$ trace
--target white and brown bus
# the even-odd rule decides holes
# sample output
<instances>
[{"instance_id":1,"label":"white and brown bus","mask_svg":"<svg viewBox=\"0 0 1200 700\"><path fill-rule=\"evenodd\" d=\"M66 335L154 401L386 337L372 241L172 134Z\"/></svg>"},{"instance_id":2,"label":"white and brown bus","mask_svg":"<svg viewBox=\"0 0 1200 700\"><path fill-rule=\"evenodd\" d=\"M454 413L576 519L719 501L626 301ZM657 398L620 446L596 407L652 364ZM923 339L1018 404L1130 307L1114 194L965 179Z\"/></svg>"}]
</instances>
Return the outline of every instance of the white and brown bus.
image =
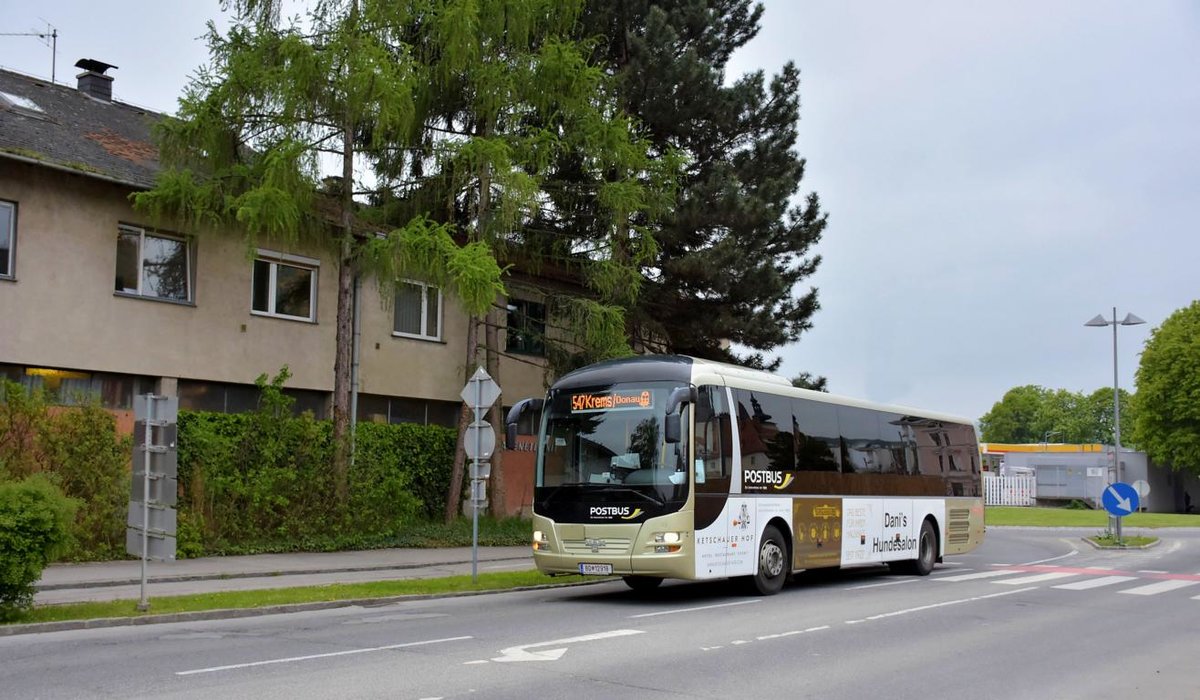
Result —
<instances>
[{"instance_id":1,"label":"white and brown bus","mask_svg":"<svg viewBox=\"0 0 1200 700\"><path fill-rule=\"evenodd\" d=\"M533 550L537 568L549 574L620 575L634 590L656 587L665 578L696 580L730 577L742 579L754 593L775 594L791 573L814 568L887 564L898 570L926 576L944 555L968 552L981 543L984 531L980 460L975 429L971 421L947 415L877 404L797 388L771 373L681 356L641 356L596 364L567 374L554 383L545 399L527 399L514 405L507 418L509 443L514 442L518 422L540 413L533 506Z\"/></svg>"}]
</instances>

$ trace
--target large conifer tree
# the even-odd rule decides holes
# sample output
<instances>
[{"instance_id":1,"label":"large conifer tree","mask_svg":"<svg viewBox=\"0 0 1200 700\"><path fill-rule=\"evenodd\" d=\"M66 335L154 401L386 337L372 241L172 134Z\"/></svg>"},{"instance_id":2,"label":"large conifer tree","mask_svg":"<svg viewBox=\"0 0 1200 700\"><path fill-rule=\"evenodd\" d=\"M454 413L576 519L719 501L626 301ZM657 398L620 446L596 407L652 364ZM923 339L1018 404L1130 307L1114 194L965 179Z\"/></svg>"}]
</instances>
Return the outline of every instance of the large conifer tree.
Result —
<instances>
[{"instance_id":1,"label":"large conifer tree","mask_svg":"<svg viewBox=\"0 0 1200 700\"><path fill-rule=\"evenodd\" d=\"M726 85L726 67L731 54L757 35L763 7L748 0L589 0L581 29L585 36L601 36L595 47L600 60L616 74L625 111L640 120L647 138L661 153L676 148L690 160L678 191L673 216L659 223L645 222L659 246L656 262L644 268L647 280L629 315L632 340L650 347L756 366L778 367L763 355L797 338L811 326L811 315L819 308L816 290L795 288L815 271L821 257L810 254L827 224L815 192L796 204L806 163L795 150L799 112L799 70L790 62L769 79L759 70ZM576 218L564 217L565 225L586 226L586 206L575 207ZM740 356L723 341L751 350Z\"/></svg>"}]
</instances>

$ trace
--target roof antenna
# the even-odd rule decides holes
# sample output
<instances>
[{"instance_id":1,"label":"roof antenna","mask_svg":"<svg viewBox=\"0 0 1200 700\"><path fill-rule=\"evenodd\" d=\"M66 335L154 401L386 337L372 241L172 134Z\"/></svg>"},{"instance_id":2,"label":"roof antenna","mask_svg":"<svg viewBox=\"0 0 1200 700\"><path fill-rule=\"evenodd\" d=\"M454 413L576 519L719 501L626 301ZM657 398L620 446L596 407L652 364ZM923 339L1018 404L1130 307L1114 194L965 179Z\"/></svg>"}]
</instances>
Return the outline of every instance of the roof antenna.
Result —
<instances>
[{"instance_id":1,"label":"roof antenna","mask_svg":"<svg viewBox=\"0 0 1200 700\"><path fill-rule=\"evenodd\" d=\"M47 30L43 32L0 33L0 36L21 36L36 37L42 40L48 46L52 47L52 84L56 84L56 59L57 51L56 47L57 39L57 29L47 22Z\"/></svg>"}]
</instances>

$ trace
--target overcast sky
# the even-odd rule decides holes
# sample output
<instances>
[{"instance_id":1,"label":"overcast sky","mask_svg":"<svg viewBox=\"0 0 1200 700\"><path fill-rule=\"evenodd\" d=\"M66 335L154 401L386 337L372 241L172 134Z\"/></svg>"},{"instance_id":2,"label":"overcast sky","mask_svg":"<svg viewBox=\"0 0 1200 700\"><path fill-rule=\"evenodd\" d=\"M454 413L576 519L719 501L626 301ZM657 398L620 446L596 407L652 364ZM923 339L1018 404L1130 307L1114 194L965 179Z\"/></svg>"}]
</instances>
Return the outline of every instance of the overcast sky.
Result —
<instances>
[{"instance_id":1,"label":"overcast sky","mask_svg":"<svg viewBox=\"0 0 1200 700\"><path fill-rule=\"evenodd\" d=\"M1120 385L1132 390L1140 351L1152 328L1200 295L1200 237L1195 217L1200 198L1200 4L1193 0L938 2L767 0L762 32L730 65L729 78L758 68L772 73L791 60L802 70L799 152L809 161L802 192L818 192L831 223L816 251L824 262L810 282L820 289L821 308L801 342L780 352L787 376L806 371L826 376L834 393L979 417L1011 387L1029 384L1087 392L1112 384L1112 329L1083 327L1094 315L1133 312L1149 323L1119 329ZM57 81L74 85L77 59L88 57L112 63L116 99L171 112L190 74L206 60L205 21L219 17L219 2L41 0L5 8L0 33L58 30ZM49 78L52 51L34 37L0 36L0 67Z\"/></svg>"}]
</instances>

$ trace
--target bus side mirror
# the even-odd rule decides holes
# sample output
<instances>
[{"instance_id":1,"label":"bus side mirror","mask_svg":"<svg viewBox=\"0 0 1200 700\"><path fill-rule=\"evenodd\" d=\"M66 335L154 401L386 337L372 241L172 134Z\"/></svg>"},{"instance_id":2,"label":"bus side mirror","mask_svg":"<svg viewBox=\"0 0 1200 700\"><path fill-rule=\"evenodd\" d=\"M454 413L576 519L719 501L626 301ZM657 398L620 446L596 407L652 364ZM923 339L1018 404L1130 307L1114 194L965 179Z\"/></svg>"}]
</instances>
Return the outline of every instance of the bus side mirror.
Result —
<instances>
[{"instance_id":1,"label":"bus side mirror","mask_svg":"<svg viewBox=\"0 0 1200 700\"><path fill-rule=\"evenodd\" d=\"M505 444L507 449L514 449L516 445L517 431L518 424L523 414L528 411L540 411L544 403L544 399L531 399L522 399L511 407L506 418L506 423Z\"/></svg>"},{"instance_id":2,"label":"bus side mirror","mask_svg":"<svg viewBox=\"0 0 1200 700\"><path fill-rule=\"evenodd\" d=\"M681 439L681 418L680 413L666 414L664 426L664 441L669 444L679 443Z\"/></svg>"},{"instance_id":3,"label":"bus side mirror","mask_svg":"<svg viewBox=\"0 0 1200 700\"><path fill-rule=\"evenodd\" d=\"M697 389L690 387L679 387L672 391L668 399L665 409L664 432L664 441L671 444L681 442L681 406L685 403L694 404L697 400Z\"/></svg>"}]
</instances>

